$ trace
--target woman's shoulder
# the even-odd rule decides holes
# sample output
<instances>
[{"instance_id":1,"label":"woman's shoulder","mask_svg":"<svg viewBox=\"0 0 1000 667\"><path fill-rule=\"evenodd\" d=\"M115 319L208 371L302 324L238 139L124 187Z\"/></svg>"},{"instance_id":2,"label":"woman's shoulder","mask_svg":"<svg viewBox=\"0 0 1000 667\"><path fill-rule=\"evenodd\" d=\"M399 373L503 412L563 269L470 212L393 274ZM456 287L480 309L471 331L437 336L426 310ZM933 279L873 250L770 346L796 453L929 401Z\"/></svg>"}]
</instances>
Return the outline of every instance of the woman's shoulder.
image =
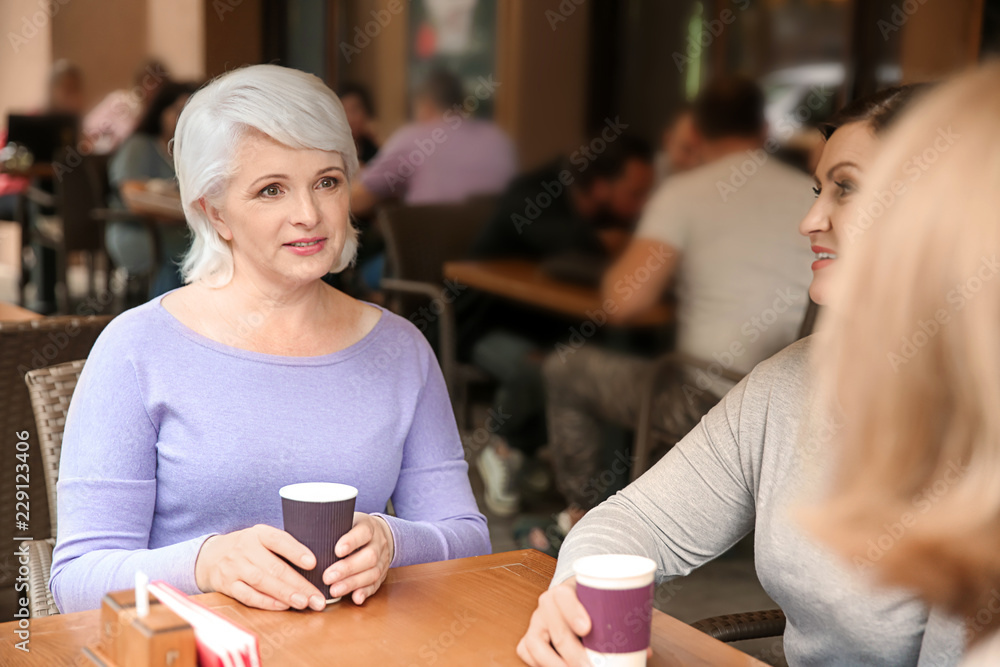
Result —
<instances>
[{"instance_id":1,"label":"woman's shoulder","mask_svg":"<svg viewBox=\"0 0 1000 667\"><path fill-rule=\"evenodd\" d=\"M99 347L110 347L120 352L130 351L138 347L150 348L149 343L154 337L160 338L164 329L164 322L160 310L159 299L153 299L145 304L129 309L114 317L105 328L95 344L95 349Z\"/></svg>"},{"instance_id":2,"label":"woman's shoulder","mask_svg":"<svg viewBox=\"0 0 1000 667\"><path fill-rule=\"evenodd\" d=\"M395 313L383 307L365 303L366 307L377 308L381 311L381 317L376 325L382 333L378 340L378 347L397 346L404 345L410 348L421 356L434 355L432 348L424 335L414 322Z\"/></svg>"},{"instance_id":3,"label":"woman's shoulder","mask_svg":"<svg viewBox=\"0 0 1000 667\"><path fill-rule=\"evenodd\" d=\"M811 353L813 335L793 343L757 365L730 393L733 397L728 399L731 403L736 397L741 412L758 413L762 416L776 417L786 411L797 415L801 408L810 398L812 382Z\"/></svg>"}]
</instances>

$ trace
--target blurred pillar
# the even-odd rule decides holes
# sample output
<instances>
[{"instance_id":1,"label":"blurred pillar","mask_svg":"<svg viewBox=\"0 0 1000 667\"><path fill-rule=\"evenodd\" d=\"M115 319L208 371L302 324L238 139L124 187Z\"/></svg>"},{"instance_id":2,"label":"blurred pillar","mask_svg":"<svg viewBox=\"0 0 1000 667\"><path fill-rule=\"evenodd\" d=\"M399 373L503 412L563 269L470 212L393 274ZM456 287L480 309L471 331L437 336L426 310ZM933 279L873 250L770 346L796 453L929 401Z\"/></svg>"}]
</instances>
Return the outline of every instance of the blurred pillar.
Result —
<instances>
[{"instance_id":1,"label":"blurred pillar","mask_svg":"<svg viewBox=\"0 0 1000 667\"><path fill-rule=\"evenodd\" d=\"M518 148L522 166L529 169L578 146L586 135L588 53L590 14L588 3L577 0L504 0L498 4L498 35L496 120L513 138Z\"/></svg>"},{"instance_id":2,"label":"blurred pillar","mask_svg":"<svg viewBox=\"0 0 1000 667\"><path fill-rule=\"evenodd\" d=\"M51 18L35 0L3 0L0 4L0 34L4 39L4 55L0 59L0 126L6 126L7 115L12 112L23 112L35 109L44 103L47 76L52 60L52 39Z\"/></svg>"},{"instance_id":3,"label":"blurred pillar","mask_svg":"<svg viewBox=\"0 0 1000 667\"><path fill-rule=\"evenodd\" d=\"M902 45L900 58L904 82L908 83L934 80L976 63L979 57L984 6L982 0L926 0L922 3L915 0L898 4L887 25L902 28ZM917 6L914 12L905 11L912 6Z\"/></svg>"}]
</instances>

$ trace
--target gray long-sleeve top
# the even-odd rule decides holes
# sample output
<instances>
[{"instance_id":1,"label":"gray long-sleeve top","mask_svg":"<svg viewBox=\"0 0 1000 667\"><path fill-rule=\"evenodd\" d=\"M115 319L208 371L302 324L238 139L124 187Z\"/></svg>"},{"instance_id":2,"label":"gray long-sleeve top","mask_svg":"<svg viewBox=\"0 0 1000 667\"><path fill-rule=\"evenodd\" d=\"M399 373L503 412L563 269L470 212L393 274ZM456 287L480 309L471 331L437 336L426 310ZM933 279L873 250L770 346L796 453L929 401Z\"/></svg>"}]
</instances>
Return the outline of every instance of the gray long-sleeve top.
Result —
<instances>
[{"instance_id":1,"label":"gray long-sleeve top","mask_svg":"<svg viewBox=\"0 0 1000 667\"><path fill-rule=\"evenodd\" d=\"M938 667L957 664L964 648L961 624L927 608L907 593L877 588L866 575L873 568L843 561L807 533L796 513L830 464L823 454L837 425L810 410L809 339L804 339L759 365L721 400L688 436L638 480L590 512L570 533L561 550L553 585L572 576L572 562L582 556L601 553L642 554L657 561L657 580L661 582L683 575L718 556L754 529L756 570L762 585L788 616L783 648L789 665L914 665Z\"/></svg>"}]
</instances>

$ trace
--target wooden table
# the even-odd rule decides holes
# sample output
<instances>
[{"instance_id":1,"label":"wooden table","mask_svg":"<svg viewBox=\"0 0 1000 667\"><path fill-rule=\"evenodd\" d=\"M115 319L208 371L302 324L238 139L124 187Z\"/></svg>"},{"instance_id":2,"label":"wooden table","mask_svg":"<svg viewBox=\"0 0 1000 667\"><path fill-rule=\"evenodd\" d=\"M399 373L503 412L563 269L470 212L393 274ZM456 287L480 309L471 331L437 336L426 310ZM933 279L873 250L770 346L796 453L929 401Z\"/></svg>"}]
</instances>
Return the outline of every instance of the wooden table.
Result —
<instances>
[{"instance_id":1,"label":"wooden table","mask_svg":"<svg viewBox=\"0 0 1000 667\"><path fill-rule=\"evenodd\" d=\"M187 224L179 194L173 193L160 193L147 189L133 186L121 189L121 197L128 209L135 214L153 218L157 221L170 224Z\"/></svg>"},{"instance_id":2,"label":"wooden table","mask_svg":"<svg viewBox=\"0 0 1000 667\"><path fill-rule=\"evenodd\" d=\"M0 173L16 177L20 177L29 179L42 178L52 178L55 174L55 168L54 163L38 162L40 163L34 163L25 169L8 169L4 163L0 163Z\"/></svg>"},{"instance_id":3,"label":"wooden table","mask_svg":"<svg viewBox=\"0 0 1000 667\"><path fill-rule=\"evenodd\" d=\"M323 612L299 611L274 612L250 609L219 593L197 596L200 601L259 635L262 661L265 667L288 665L374 665L381 667L425 665L491 667L523 664L516 655L516 645L526 629L540 593L546 589L555 569L555 560L537 551L527 550L393 569L378 593L359 608L346 599ZM35 619L30 624L30 654L13 649L14 623L0 624L0 665L49 666L90 664L80 656L83 645L93 642L98 632L99 610ZM695 667L766 667L762 663L662 613L654 611L652 646L655 654L648 667L686 666Z\"/></svg>"},{"instance_id":4,"label":"wooden table","mask_svg":"<svg viewBox=\"0 0 1000 667\"><path fill-rule=\"evenodd\" d=\"M32 311L11 303L0 301L0 321L14 322L27 321L43 318L43 316Z\"/></svg>"},{"instance_id":5,"label":"wooden table","mask_svg":"<svg viewBox=\"0 0 1000 667\"><path fill-rule=\"evenodd\" d=\"M443 274L447 278L476 289L519 302L583 320L592 318L592 313L605 310L599 290L554 279L545 274L537 263L525 260L447 261L443 267ZM649 311L629 323L633 326L658 326L670 323L673 311L666 304L658 304Z\"/></svg>"}]
</instances>

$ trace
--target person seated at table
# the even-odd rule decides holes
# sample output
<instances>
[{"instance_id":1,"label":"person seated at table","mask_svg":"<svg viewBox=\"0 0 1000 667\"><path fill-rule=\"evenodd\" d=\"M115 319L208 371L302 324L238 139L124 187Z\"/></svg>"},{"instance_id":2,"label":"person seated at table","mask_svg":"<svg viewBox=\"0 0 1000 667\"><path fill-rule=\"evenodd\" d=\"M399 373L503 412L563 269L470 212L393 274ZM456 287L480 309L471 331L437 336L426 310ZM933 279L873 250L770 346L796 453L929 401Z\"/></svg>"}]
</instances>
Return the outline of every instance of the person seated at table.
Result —
<instances>
[{"instance_id":1,"label":"person seated at table","mask_svg":"<svg viewBox=\"0 0 1000 667\"><path fill-rule=\"evenodd\" d=\"M45 314L54 312L57 308L57 253L53 246L57 244L59 232L43 222L40 216L52 216L55 212L51 207L38 205L35 201L28 201L25 196L33 180L24 176L4 173L0 173L0 220L19 221L21 203L29 204L24 212L29 228L24 230L37 240L30 242L31 255L33 259L30 263L31 282L35 285L35 296L31 308L37 312ZM85 82L82 70L75 64L65 59L58 59L49 70L45 103L34 110L30 114L59 114L79 117L85 108L86 98ZM37 189L50 195L54 193L55 186L51 178L36 178L34 184ZM8 130L4 129L0 131L0 148L8 146Z\"/></svg>"},{"instance_id":2,"label":"person seated at table","mask_svg":"<svg viewBox=\"0 0 1000 667\"><path fill-rule=\"evenodd\" d=\"M373 159L380 148L372 136L372 124L375 114L373 101L368 88L361 84L348 82L339 87L338 95L344 107L358 154L359 164L362 168Z\"/></svg>"},{"instance_id":3,"label":"person seated at table","mask_svg":"<svg viewBox=\"0 0 1000 667\"><path fill-rule=\"evenodd\" d=\"M478 107L479 99L474 95L467 96L461 79L446 69L432 70L416 91L412 100L413 121L393 133L352 185L352 212L360 217L372 213L379 202L396 199L408 205L460 203L473 196L500 193L517 172L516 153L512 142L500 128L490 121L473 118L472 101ZM379 288L386 258L383 253L360 267L364 283L372 290ZM492 92L481 81L480 86L486 95Z\"/></svg>"},{"instance_id":4,"label":"person seated at table","mask_svg":"<svg viewBox=\"0 0 1000 667\"><path fill-rule=\"evenodd\" d=\"M349 220L350 185L359 165L341 102L316 76L270 64L236 69L215 80L193 95L178 121L173 153L183 205L194 239L182 266L187 285L118 316L97 340L72 398L64 435L58 492L59 526L50 589L62 612L96 608L105 592L131 587L138 569L191 594L216 590L259 609L324 609L326 598L347 595L358 605L377 592L390 567L490 553L486 520L477 510L444 380L431 348L413 324L381 308L346 297L320 279L351 264L357 239ZM313 481L343 482L359 489L353 528L336 545L341 560L323 574L328 590L318 591L282 559L310 569L316 557L284 531L278 489L286 484Z\"/></svg>"},{"instance_id":5,"label":"person seated at table","mask_svg":"<svg viewBox=\"0 0 1000 667\"><path fill-rule=\"evenodd\" d=\"M171 80L164 64L155 58L150 58L141 63L133 73L132 89L117 89L106 95L93 109L88 112L83 121L84 131L92 145L91 152L98 154L110 154L119 148L133 133L161 87Z\"/></svg>"},{"instance_id":6,"label":"person seated at table","mask_svg":"<svg viewBox=\"0 0 1000 667\"><path fill-rule=\"evenodd\" d=\"M809 471L839 422L827 418L807 420L813 382L809 354L814 335L795 343L759 365L720 401L691 432L640 478L590 512L572 529L562 546L551 587L542 597L517 652L530 666L580 664L585 655L579 637L587 634L591 623L576 597L572 563L584 555L608 553L638 554L656 560L658 582L687 575L754 531L756 572L765 591L785 612L784 652L789 665L954 665L958 658L941 659L951 651L961 652L962 631L942 613L930 610L911 594L873 590L857 570L843 563L808 534L794 515ZM814 263L810 295L818 304L838 306L833 299L831 271L836 271L837 253L850 243L859 226L873 224L873 212L862 208L857 194L870 173L885 131L918 94L913 87L892 89L858 100L839 112L827 129L827 142L815 174L817 198L799 228L827 256ZM909 156L887 147L902 162ZM868 267L870 280L876 267Z\"/></svg>"},{"instance_id":7,"label":"person seated at table","mask_svg":"<svg viewBox=\"0 0 1000 667\"><path fill-rule=\"evenodd\" d=\"M813 489L822 489L818 508L810 498L803 524L844 557L844 562L882 583L900 587L964 621L968 652L962 667L986 667L1000 664L1000 636L997 632L1000 538L1000 431L996 419L1000 390L1000 282L996 251L1000 244L1000 189L1000 64L993 63L947 84L899 126L863 190L865 211L884 211L870 228L857 227L856 242L838 262L836 300L852 307L832 309L812 353L818 370L818 408L836 415L838 427L819 454L830 454Z\"/></svg>"},{"instance_id":8,"label":"person seated at table","mask_svg":"<svg viewBox=\"0 0 1000 667\"><path fill-rule=\"evenodd\" d=\"M649 201L632 241L603 279L603 297L614 305L608 308L608 321L623 323L645 312L672 285L677 299L675 352L712 366L706 371L679 360L662 368L656 386L657 449L652 453L654 461L689 431L734 383L720 376L723 369L740 375L795 340L806 309L810 251L795 232L795 226L811 205L809 176L785 165L765 151L764 94L753 81L733 76L712 81L694 102L693 114L702 166L666 180ZM551 355L543 366L547 396L547 419L557 486L569 505L549 534L555 538L616 488L600 479L604 459L600 428L606 421L628 429L636 429L643 392L653 366L648 359L588 345ZM537 548L556 549L536 528L531 544Z\"/></svg>"},{"instance_id":9,"label":"person seated at table","mask_svg":"<svg viewBox=\"0 0 1000 667\"><path fill-rule=\"evenodd\" d=\"M597 269L618 252L647 200L653 182L652 151L646 142L623 134L608 142L603 153L574 153L517 178L500 198L495 212L473 245L471 256L475 259L523 259L538 261L573 254L574 260ZM470 290L461 296L456 305L461 353L500 382L493 401L496 413L509 415L498 427L491 441L476 460L485 483L485 502L494 513L507 516L517 512L519 476L527 455L533 454L546 439L541 363L545 353L566 336L570 323L563 317L548 317L499 298Z\"/></svg>"},{"instance_id":10,"label":"person seated at table","mask_svg":"<svg viewBox=\"0 0 1000 667\"><path fill-rule=\"evenodd\" d=\"M178 117L191 94L198 88L195 84L168 82L162 86L132 135L124 142L109 162L109 180L112 187L109 204L112 208L125 209L121 193L131 188L144 189L149 181L156 180L172 183L175 178L174 165L169 153L169 145L173 137ZM142 222L135 220L117 220L108 222L105 235L108 253L117 266L124 267L130 278L150 273L154 264L154 240L149 228ZM186 226L174 224L157 224L160 245L159 268L150 287L150 298L162 294L183 284L179 271L179 261L189 245Z\"/></svg>"}]
</instances>

